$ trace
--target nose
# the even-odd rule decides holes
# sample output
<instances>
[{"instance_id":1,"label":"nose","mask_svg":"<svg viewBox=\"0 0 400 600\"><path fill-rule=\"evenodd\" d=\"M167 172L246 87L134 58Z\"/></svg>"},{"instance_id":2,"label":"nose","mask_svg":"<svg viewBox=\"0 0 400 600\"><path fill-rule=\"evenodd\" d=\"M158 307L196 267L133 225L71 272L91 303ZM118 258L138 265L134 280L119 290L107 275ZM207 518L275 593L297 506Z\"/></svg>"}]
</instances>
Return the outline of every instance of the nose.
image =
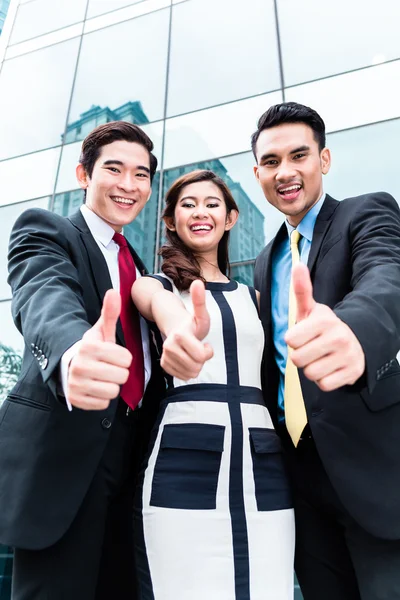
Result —
<instances>
[{"instance_id":1,"label":"nose","mask_svg":"<svg viewBox=\"0 0 400 600\"><path fill-rule=\"evenodd\" d=\"M208 216L208 212L206 208L206 207L201 206L197 206L194 211L193 214L193 218L201 219L206 217Z\"/></svg>"},{"instance_id":2,"label":"nose","mask_svg":"<svg viewBox=\"0 0 400 600\"><path fill-rule=\"evenodd\" d=\"M291 162L284 159L279 165L279 167L276 172L276 179L281 182L284 183L293 179L296 175L296 170Z\"/></svg>"},{"instance_id":3,"label":"nose","mask_svg":"<svg viewBox=\"0 0 400 600\"><path fill-rule=\"evenodd\" d=\"M122 190L128 193L135 191L137 186L137 182L136 178L128 173L126 173L122 175L118 182L117 187Z\"/></svg>"}]
</instances>

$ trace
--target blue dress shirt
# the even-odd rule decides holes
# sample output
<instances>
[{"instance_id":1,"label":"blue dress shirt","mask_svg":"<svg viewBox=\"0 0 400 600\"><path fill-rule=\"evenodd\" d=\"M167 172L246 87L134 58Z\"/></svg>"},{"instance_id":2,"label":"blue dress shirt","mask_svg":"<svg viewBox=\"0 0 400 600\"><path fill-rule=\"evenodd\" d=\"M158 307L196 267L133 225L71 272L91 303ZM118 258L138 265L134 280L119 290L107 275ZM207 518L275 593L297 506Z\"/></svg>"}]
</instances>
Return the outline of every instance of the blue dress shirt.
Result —
<instances>
[{"instance_id":1,"label":"blue dress shirt","mask_svg":"<svg viewBox=\"0 0 400 600\"><path fill-rule=\"evenodd\" d=\"M288 328L288 316L289 292L292 264L289 237L294 228L286 221L285 223L289 234L275 249L272 260L271 300L272 312L272 328L275 351L275 359L280 372L280 378L278 396L278 421L284 421L284 381L287 358L287 346L284 340L284 336ZM320 199L307 213L296 227L301 236L299 244L300 259L302 263L307 264L310 251L315 223L325 198L325 193Z\"/></svg>"}]
</instances>

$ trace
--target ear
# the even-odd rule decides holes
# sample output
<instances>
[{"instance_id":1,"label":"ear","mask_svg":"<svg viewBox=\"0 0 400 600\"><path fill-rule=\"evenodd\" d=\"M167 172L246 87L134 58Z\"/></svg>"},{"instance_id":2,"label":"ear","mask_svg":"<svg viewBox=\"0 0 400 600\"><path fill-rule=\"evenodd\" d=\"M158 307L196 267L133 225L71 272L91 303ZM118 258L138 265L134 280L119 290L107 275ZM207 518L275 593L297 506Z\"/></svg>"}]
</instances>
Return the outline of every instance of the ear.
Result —
<instances>
[{"instance_id":1,"label":"ear","mask_svg":"<svg viewBox=\"0 0 400 600\"><path fill-rule=\"evenodd\" d=\"M176 230L175 226L174 219L173 217L163 217L164 222L168 230L173 231L175 231Z\"/></svg>"},{"instance_id":2,"label":"ear","mask_svg":"<svg viewBox=\"0 0 400 600\"><path fill-rule=\"evenodd\" d=\"M237 210L232 209L227 215L225 229L225 231L228 231L233 228L237 221L239 214Z\"/></svg>"},{"instance_id":3,"label":"ear","mask_svg":"<svg viewBox=\"0 0 400 600\"><path fill-rule=\"evenodd\" d=\"M321 153L320 157L321 161L321 170L324 175L325 175L329 172L331 164L331 154L329 149L328 148L324 148Z\"/></svg>"},{"instance_id":4,"label":"ear","mask_svg":"<svg viewBox=\"0 0 400 600\"><path fill-rule=\"evenodd\" d=\"M80 187L85 190L88 188L89 181L90 179L87 174L86 171L81 163L79 163L76 168L76 176Z\"/></svg>"},{"instance_id":5,"label":"ear","mask_svg":"<svg viewBox=\"0 0 400 600\"><path fill-rule=\"evenodd\" d=\"M254 174L259 184L259 169L258 165L255 165L253 168Z\"/></svg>"}]
</instances>

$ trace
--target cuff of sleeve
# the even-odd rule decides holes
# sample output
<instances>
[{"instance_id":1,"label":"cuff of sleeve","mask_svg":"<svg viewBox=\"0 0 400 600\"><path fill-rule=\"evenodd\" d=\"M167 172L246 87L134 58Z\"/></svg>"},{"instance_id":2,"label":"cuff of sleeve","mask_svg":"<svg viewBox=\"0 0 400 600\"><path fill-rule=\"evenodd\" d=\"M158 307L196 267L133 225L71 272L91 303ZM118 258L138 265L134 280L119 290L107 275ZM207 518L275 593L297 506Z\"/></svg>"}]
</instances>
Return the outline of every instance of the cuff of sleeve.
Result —
<instances>
[{"instance_id":1,"label":"cuff of sleeve","mask_svg":"<svg viewBox=\"0 0 400 600\"><path fill-rule=\"evenodd\" d=\"M60 379L62 391L64 395L67 407L69 411L72 411L72 406L68 398L67 392L68 384L68 371L71 360L75 356L79 349L81 342L81 340L71 346L63 355L61 359L60 366Z\"/></svg>"}]
</instances>

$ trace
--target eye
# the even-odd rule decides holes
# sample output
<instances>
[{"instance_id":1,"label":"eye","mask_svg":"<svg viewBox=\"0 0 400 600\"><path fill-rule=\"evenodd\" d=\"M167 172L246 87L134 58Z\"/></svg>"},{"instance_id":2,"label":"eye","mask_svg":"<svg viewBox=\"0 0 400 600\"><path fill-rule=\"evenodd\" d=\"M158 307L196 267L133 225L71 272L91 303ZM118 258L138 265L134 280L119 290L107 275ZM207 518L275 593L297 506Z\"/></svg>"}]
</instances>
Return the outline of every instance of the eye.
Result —
<instances>
[{"instance_id":1,"label":"eye","mask_svg":"<svg viewBox=\"0 0 400 600\"><path fill-rule=\"evenodd\" d=\"M220 206L220 204L218 203L208 203L207 206L207 208L216 208Z\"/></svg>"},{"instance_id":2,"label":"eye","mask_svg":"<svg viewBox=\"0 0 400 600\"><path fill-rule=\"evenodd\" d=\"M189 202L185 202L181 204L182 207L189 208L193 208L196 206L193 203Z\"/></svg>"},{"instance_id":3,"label":"eye","mask_svg":"<svg viewBox=\"0 0 400 600\"><path fill-rule=\"evenodd\" d=\"M115 167L107 167L107 171L108 170L114 173L120 173L119 169L118 169Z\"/></svg>"},{"instance_id":4,"label":"eye","mask_svg":"<svg viewBox=\"0 0 400 600\"><path fill-rule=\"evenodd\" d=\"M295 161L296 159L305 157L307 155L304 153L299 153L295 155L294 157Z\"/></svg>"},{"instance_id":5,"label":"eye","mask_svg":"<svg viewBox=\"0 0 400 600\"><path fill-rule=\"evenodd\" d=\"M138 177L147 179L150 176L146 173L140 172L142 173L137 173L137 175Z\"/></svg>"},{"instance_id":6,"label":"eye","mask_svg":"<svg viewBox=\"0 0 400 600\"><path fill-rule=\"evenodd\" d=\"M266 161L263 163L263 166L276 166L278 163L279 162L275 159L271 159Z\"/></svg>"}]
</instances>

